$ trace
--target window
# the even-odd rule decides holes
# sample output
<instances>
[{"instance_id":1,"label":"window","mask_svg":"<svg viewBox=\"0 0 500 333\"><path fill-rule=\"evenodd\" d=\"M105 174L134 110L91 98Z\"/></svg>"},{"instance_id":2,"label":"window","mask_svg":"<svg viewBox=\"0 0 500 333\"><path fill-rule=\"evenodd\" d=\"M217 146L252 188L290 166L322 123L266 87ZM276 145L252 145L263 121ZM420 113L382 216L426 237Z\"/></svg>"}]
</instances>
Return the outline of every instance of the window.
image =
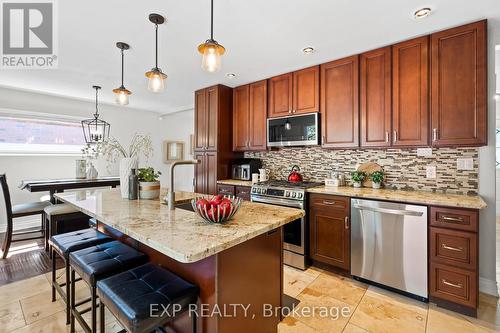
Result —
<instances>
[{"instance_id":1,"label":"window","mask_svg":"<svg viewBox=\"0 0 500 333\"><path fill-rule=\"evenodd\" d=\"M5 116L0 115L0 154L80 154L85 143L82 130L80 123L76 121L58 120L50 120L25 117Z\"/></svg>"}]
</instances>

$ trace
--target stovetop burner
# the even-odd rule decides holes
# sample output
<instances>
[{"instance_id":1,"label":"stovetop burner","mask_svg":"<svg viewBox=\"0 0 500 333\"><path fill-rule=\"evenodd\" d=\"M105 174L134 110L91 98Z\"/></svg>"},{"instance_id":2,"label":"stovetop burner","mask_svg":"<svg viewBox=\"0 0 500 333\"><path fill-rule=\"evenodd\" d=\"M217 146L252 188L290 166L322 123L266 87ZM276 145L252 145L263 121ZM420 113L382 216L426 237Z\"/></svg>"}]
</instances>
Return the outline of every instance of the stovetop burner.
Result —
<instances>
[{"instance_id":1,"label":"stovetop burner","mask_svg":"<svg viewBox=\"0 0 500 333\"><path fill-rule=\"evenodd\" d=\"M256 185L258 185L270 187L274 187L293 188L308 188L320 186L322 185L322 183L316 182L307 181L299 182L289 182L285 180L269 180L271 181L261 182Z\"/></svg>"}]
</instances>

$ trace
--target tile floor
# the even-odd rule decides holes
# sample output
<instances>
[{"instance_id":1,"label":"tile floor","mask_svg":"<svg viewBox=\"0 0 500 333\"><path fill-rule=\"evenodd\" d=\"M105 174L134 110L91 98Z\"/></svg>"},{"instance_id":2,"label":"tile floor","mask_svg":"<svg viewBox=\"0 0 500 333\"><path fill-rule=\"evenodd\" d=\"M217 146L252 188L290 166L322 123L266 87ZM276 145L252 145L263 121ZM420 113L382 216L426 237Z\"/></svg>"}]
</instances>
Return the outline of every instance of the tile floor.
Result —
<instances>
[{"instance_id":1,"label":"tile floor","mask_svg":"<svg viewBox=\"0 0 500 333\"><path fill-rule=\"evenodd\" d=\"M444 333L471 332L500 332L500 302L496 299L482 294L479 315L477 319L457 314L380 289L312 267L304 272L285 266L285 277L284 286L285 292L301 301L297 308L297 312L288 316L279 324L278 333L329 333L342 332L347 333L412 332ZM50 300L50 273L48 273L0 287L0 332L46 332L55 333L69 332L69 327L65 325L65 312L63 303L59 300L53 304ZM301 311L303 309L323 308L342 309L345 313L333 321L334 312L328 316L319 315L312 317ZM107 315L106 332L114 333L122 329L109 312ZM88 291L81 282L77 288L77 298L84 298ZM58 275L63 275L60 270Z\"/></svg>"}]
</instances>

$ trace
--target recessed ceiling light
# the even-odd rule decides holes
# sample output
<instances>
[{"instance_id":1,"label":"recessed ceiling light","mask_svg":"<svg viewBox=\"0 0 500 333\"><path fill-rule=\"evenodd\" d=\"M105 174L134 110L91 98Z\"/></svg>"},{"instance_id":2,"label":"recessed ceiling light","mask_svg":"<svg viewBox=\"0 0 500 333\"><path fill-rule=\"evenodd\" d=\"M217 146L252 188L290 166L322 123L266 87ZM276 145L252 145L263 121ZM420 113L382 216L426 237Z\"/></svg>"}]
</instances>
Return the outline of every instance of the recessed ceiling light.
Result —
<instances>
[{"instance_id":1,"label":"recessed ceiling light","mask_svg":"<svg viewBox=\"0 0 500 333\"><path fill-rule=\"evenodd\" d=\"M226 77L231 78L235 78L236 76L236 74L232 73L228 73L227 72Z\"/></svg>"},{"instance_id":2,"label":"recessed ceiling light","mask_svg":"<svg viewBox=\"0 0 500 333\"><path fill-rule=\"evenodd\" d=\"M422 8L414 12L414 18L417 19L421 19L426 17L430 15L432 10L428 7L424 7L426 8Z\"/></svg>"},{"instance_id":3,"label":"recessed ceiling light","mask_svg":"<svg viewBox=\"0 0 500 333\"><path fill-rule=\"evenodd\" d=\"M305 54L311 54L315 52L315 49L312 47L306 47L302 49L302 52Z\"/></svg>"}]
</instances>

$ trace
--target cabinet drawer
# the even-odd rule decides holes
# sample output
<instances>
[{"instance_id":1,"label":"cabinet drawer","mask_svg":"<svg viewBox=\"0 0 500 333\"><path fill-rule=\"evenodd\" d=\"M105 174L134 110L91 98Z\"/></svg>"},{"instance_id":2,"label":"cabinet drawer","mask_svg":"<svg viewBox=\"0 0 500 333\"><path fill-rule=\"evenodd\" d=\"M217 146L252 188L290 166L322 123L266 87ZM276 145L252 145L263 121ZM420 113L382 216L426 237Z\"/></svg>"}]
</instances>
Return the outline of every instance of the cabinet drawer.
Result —
<instances>
[{"instance_id":1,"label":"cabinet drawer","mask_svg":"<svg viewBox=\"0 0 500 333\"><path fill-rule=\"evenodd\" d=\"M449 208L441 207L430 207L430 224L433 226L467 231L478 232L478 210L470 210Z\"/></svg>"},{"instance_id":2,"label":"cabinet drawer","mask_svg":"<svg viewBox=\"0 0 500 333\"><path fill-rule=\"evenodd\" d=\"M227 195L235 195L235 187L231 185L226 185L218 184L217 187L217 192L218 194Z\"/></svg>"},{"instance_id":3,"label":"cabinet drawer","mask_svg":"<svg viewBox=\"0 0 500 333\"><path fill-rule=\"evenodd\" d=\"M430 296L439 298L443 300L459 304L473 308L477 308L478 292L478 283L477 272L473 272L457 268L434 263L430 263Z\"/></svg>"},{"instance_id":4,"label":"cabinet drawer","mask_svg":"<svg viewBox=\"0 0 500 333\"><path fill-rule=\"evenodd\" d=\"M346 210L349 208L349 197L337 196L331 195L315 194L310 194L310 207L335 209Z\"/></svg>"},{"instance_id":5,"label":"cabinet drawer","mask_svg":"<svg viewBox=\"0 0 500 333\"><path fill-rule=\"evenodd\" d=\"M471 270L477 270L477 234L468 232L451 230L440 228L430 227L430 261L452 265Z\"/></svg>"},{"instance_id":6,"label":"cabinet drawer","mask_svg":"<svg viewBox=\"0 0 500 333\"><path fill-rule=\"evenodd\" d=\"M235 189L235 193L236 197L239 197L243 199L243 200L250 201L250 195L251 187L243 186L236 186Z\"/></svg>"}]
</instances>

